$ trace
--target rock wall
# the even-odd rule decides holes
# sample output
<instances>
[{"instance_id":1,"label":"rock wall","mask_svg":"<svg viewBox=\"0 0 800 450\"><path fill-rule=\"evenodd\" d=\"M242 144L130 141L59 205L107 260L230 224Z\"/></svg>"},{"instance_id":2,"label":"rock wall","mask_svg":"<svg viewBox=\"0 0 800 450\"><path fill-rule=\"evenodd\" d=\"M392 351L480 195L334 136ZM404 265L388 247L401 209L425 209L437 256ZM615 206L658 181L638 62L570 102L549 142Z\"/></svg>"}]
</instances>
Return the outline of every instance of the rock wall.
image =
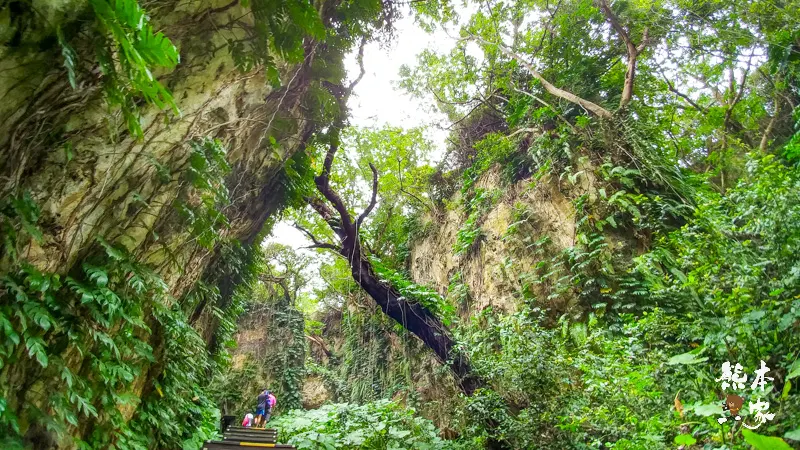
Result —
<instances>
[{"instance_id":1,"label":"rock wall","mask_svg":"<svg viewBox=\"0 0 800 450\"><path fill-rule=\"evenodd\" d=\"M250 245L282 198L278 175L291 155L302 150L314 127L302 102L314 78L312 67L316 46L308 37L304 43L306 58L300 64L276 63L284 86L273 90L260 67L243 73L236 66L227 44L243 36L253 23L252 14L237 2L164 0L143 3L154 26L164 32L180 50L180 63L174 71L155 74L163 85L171 90L181 114L143 105L141 122L142 140L130 135L119 110L109 107L102 94L100 70L96 67L78 67L78 88L71 89L59 46L55 41L55 25L78 28L88 13L88 2L39 2L42 14L63 21L46 29L26 28L11 17L22 43L0 46L0 176L0 200L28 193L42 211L38 223L43 238L20 244L19 258L41 271L65 276L80 270L83 259L97 248L97 237L126 248L137 261L151 267L168 287L167 308L194 286L219 257L219 242L232 239ZM191 151L190 142L203 138L217 138L228 149L226 158L232 169L225 179L231 202L222 210L231 226L221 228L216 247L200 245L176 207L177 201L198 202L198 195L186 176ZM22 411L29 404L47 411L47 386L58 379L45 379L35 360L17 351L17 361L0 368L0 391L6 409L19 415L22 435L33 424ZM134 395L142 398L155 388L152 382L164 370L160 361L144 368L131 384ZM152 316L145 319L152 332L143 337L153 349L157 359L164 357L164 335ZM69 347L62 357L77 374L90 370L89 364ZM62 330L51 329L43 337L45 344L65 341ZM213 317L198 322L207 341L217 323ZM92 420L68 432L79 437L92 433ZM5 274L13 262L7 252L0 253L0 273ZM78 52L91 51L91 40L76 42ZM136 407L124 407L126 420L136 414ZM68 438L53 446L69 448L75 444ZM3 308L14 299L3 292ZM207 318L213 315L207 311L196 311Z\"/></svg>"},{"instance_id":2,"label":"rock wall","mask_svg":"<svg viewBox=\"0 0 800 450\"><path fill-rule=\"evenodd\" d=\"M476 186L485 190L503 189L502 194L485 213L480 223L481 234L474 248L458 257L454 250L458 232L467 218L459 207L440 211L438 217L427 215L423 220L438 226L428 226L423 237L414 243L410 257L410 274L415 282L435 288L442 296L447 296L451 279L457 272L461 272L461 281L469 288L469 305L461 305L462 314L466 316L490 306L510 312L516 310L521 287L518 275L531 269L541 257L526 247L547 235L550 243L548 256L573 245L575 234L575 212L571 201L556 180L546 177L538 181L527 179L516 182L509 186L501 186L499 168L495 167L479 178ZM527 227L521 230L522 239L510 239L509 228L518 221L524 221ZM515 258L515 271L508 270L507 257ZM461 194L456 194L450 204L457 205L461 202ZM588 184L577 188L588 190Z\"/></svg>"},{"instance_id":3,"label":"rock wall","mask_svg":"<svg viewBox=\"0 0 800 450\"><path fill-rule=\"evenodd\" d=\"M110 110L93 80L85 80L73 92L58 57L58 48L41 54L10 54L0 61L0 92L5 94L0 107L0 192L3 196L28 191L42 210L43 243L31 242L21 256L45 271L67 273L99 236L120 243L157 269L178 298L195 282L213 253L192 242L174 207L174 202L187 184L184 175L190 153L189 142L196 138L219 137L229 149L228 159L234 169L227 181L234 201L225 211L232 225L224 234L246 240L255 235L271 211L270 196L277 188L271 184L286 158L301 147L310 129L299 103L309 83L310 59L305 64L280 67L284 80L295 80L287 89L271 90L261 71L239 72L226 46L232 22L250 15L239 5L216 12L214 6L197 2L172 2L149 12L180 50L182 63L171 73L160 76L162 84L170 88L182 114L177 118L169 111L145 108L142 118L143 140L134 139L119 121L119 111ZM268 137L272 136L279 145L271 146Z\"/></svg>"},{"instance_id":4,"label":"rock wall","mask_svg":"<svg viewBox=\"0 0 800 450\"><path fill-rule=\"evenodd\" d=\"M296 390L297 386L285 386L286 371L304 367L305 360L287 360L286 349L296 343L294 332L283 324L286 319L276 318L276 305L251 304L248 309L239 319L237 331L234 336L236 347L231 351L232 357L231 373L238 375L244 381L228 387L232 389L238 386L242 388L237 402L232 402L227 413L242 415L260 390L266 387L274 392L279 402L277 413L286 411L287 388ZM299 391L292 394L299 394L302 407L308 409L317 408L334 397L328 388L322 376L303 370ZM308 347L314 359L325 356L318 353L318 344L309 341ZM294 310L290 313L301 317L299 311ZM288 308L283 308L282 314L287 315ZM309 339L303 334L300 338L304 341Z\"/></svg>"}]
</instances>

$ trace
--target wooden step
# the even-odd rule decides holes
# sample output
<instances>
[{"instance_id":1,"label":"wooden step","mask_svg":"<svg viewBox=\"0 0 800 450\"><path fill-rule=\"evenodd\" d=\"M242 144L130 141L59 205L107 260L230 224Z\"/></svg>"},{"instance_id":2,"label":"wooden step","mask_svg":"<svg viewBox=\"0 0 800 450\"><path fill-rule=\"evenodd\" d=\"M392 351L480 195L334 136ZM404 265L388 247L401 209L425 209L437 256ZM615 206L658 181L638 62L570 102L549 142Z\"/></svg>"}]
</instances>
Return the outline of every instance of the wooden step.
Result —
<instances>
[{"instance_id":1,"label":"wooden step","mask_svg":"<svg viewBox=\"0 0 800 450\"><path fill-rule=\"evenodd\" d=\"M202 450L228 450L236 448L240 449L244 447L246 448L250 447L255 448L265 448L286 449L297 450L294 446L286 444L267 443L263 443L244 441L206 441L203 445Z\"/></svg>"},{"instance_id":2,"label":"wooden step","mask_svg":"<svg viewBox=\"0 0 800 450\"><path fill-rule=\"evenodd\" d=\"M249 434L231 434L227 433L223 435L223 440L230 441L230 440L239 441L247 441L267 443L276 443L277 441L275 436L261 436Z\"/></svg>"},{"instance_id":3,"label":"wooden step","mask_svg":"<svg viewBox=\"0 0 800 450\"><path fill-rule=\"evenodd\" d=\"M256 434L260 436L275 436L279 433L276 431L272 431L250 430L246 430L248 429L240 430L233 430L229 429L224 432L227 433L243 433Z\"/></svg>"},{"instance_id":4,"label":"wooden step","mask_svg":"<svg viewBox=\"0 0 800 450\"><path fill-rule=\"evenodd\" d=\"M229 429L223 433L242 433L263 436L276 436L278 432L270 431L263 431L241 430L237 429L235 430Z\"/></svg>"},{"instance_id":5,"label":"wooden step","mask_svg":"<svg viewBox=\"0 0 800 450\"><path fill-rule=\"evenodd\" d=\"M261 431L257 430L237 429L228 429L223 433L245 433L266 436L276 436L278 432L272 431Z\"/></svg>"},{"instance_id":6,"label":"wooden step","mask_svg":"<svg viewBox=\"0 0 800 450\"><path fill-rule=\"evenodd\" d=\"M251 437L261 439L275 439L279 436L277 434L263 433L250 433L239 431L227 431L221 434L224 436L230 436Z\"/></svg>"},{"instance_id":7,"label":"wooden step","mask_svg":"<svg viewBox=\"0 0 800 450\"><path fill-rule=\"evenodd\" d=\"M277 433L277 429L268 428L268 429L257 428L251 427L233 426L229 426L226 431L250 431L266 433Z\"/></svg>"}]
</instances>

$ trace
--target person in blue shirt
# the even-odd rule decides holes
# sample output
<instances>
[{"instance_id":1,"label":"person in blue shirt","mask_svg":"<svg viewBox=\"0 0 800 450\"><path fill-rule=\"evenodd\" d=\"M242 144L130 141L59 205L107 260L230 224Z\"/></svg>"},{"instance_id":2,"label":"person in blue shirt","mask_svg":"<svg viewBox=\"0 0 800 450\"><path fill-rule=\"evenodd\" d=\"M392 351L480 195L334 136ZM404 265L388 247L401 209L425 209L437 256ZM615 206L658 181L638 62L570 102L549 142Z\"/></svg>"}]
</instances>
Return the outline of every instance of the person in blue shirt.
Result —
<instances>
[{"instance_id":1,"label":"person in blue shirt","mask_svg":"<svg viewBox=\"0 0 800 450\"><path fill-rule=\"evenodd\" d=\"M276 403L276 398L268 389L264 389L259 395L257 399L255 426L263 428L270 418L272 409Z\"/></svg>"}]
</instances>

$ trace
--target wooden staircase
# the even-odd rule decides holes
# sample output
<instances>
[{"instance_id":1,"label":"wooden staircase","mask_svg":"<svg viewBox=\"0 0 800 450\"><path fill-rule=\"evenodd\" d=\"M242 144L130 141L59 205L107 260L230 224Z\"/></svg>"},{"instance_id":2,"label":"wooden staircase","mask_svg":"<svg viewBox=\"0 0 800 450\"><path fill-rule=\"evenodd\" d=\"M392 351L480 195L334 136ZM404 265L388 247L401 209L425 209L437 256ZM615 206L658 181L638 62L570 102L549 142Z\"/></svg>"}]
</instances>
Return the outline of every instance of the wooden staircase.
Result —
<instances>
[{"instance_id":1,"label":"wooden staircase","mask_svg":"<svg viewBox=\"0 0 800 450\"><path fill-rule=\"evenodd\" d=\"M204 442L202 450L227 450L244 447L286 449L297 449L290 445L277 443L277 429L248 428L239 426L228 425L223 427L223 440L219 441L215 440Z\"/></svg>"}]
</instances>

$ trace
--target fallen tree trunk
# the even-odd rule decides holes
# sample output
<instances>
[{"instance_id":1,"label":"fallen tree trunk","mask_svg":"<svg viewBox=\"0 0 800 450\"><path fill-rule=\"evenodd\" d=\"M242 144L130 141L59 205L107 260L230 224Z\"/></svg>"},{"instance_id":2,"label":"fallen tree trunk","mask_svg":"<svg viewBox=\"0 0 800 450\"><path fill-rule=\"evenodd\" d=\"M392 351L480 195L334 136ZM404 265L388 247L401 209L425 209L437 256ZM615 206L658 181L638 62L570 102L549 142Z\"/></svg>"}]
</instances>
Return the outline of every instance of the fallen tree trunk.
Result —
<instances>
[{"instance_id":1,"label":"fallen tree trunk","mask_svg":"<svg viewBox=\"0 0 800 450\"><path fill-rule=\"evenodd\" d=\"M453 338L449 330L438 317L422 304L405 298L392 286L380 280L371 263L363 252L359 230L363 222L373 209L377 203L378 175L376 168L370 164L373 176L371 201L365 211L354 220L338 194L330 185L329 180L331 167L339 146L339 132L344 126L347 99L356 83L360 80L361 75L348 87L328 86L330 91L336 98L339 105L339 116L329 134L329 146L325 159L322 173L315 178L316 188L328 203L319 198L309 198L308 202L338 236L341 244L337 245L318 241L309 231L298 227L312 239L314 248L323 248L335 251L349 262L353 279L370 295L383 312L416 336L430 349L434 352L442 363L447 364L456 378L460 388L466 395L471 395L484 383L473 373L467 357L457 349Z\"/></svg>"},{"instance_id":2,"label":"fallen tree trunk","mask_svg":"<svg viewBox=\"0 0 800 450\"><path fill-rule=\"evenodd\" d=\"M370 262L363 253L359 237L349 215L337 218L329 207L319 199L310 199L310 204L331 227L342 242L341 246L319 242L314 237L314 247L334 250L350 263L352 277L366 293L370 295L383 312L416 336L430 349L435 353L440 361L448 365L455 376L461 390L468 395L472 395L476 389L482 386L482 381L474 374L466 357L458 351L450 332L440 319L423 305L406 299L392 286L380 280ZM328 199L340 197L324 182L317 181L318 190ZM352 226L340 226L343 222Z\"/></svg>"}]
</instances>

